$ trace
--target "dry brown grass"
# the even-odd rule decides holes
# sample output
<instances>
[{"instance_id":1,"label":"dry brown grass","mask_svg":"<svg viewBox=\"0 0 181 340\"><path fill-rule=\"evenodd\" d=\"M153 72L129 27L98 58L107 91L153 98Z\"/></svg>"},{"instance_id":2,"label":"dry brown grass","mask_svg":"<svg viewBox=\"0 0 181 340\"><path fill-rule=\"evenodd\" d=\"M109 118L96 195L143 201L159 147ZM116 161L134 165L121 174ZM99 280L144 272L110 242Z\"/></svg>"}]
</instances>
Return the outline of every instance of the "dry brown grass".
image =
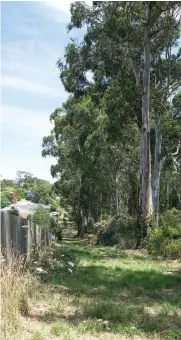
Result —
<instances>
[{"instance_id":1,"label":"dry brown grass","mask_svg":"<svg viewBox=\"0 0 181 340\"><path fill-rule=\"evenodd\" d=\"M4 263L1 267L1 337L3 340L11 338L11 334L18 328L20 321L20 316L29 314L28 313L29 300L36 290L36 280L30 273L26 268L23 257L13 254L11 261L8 263Z\"/></svg>"}]
</instances>

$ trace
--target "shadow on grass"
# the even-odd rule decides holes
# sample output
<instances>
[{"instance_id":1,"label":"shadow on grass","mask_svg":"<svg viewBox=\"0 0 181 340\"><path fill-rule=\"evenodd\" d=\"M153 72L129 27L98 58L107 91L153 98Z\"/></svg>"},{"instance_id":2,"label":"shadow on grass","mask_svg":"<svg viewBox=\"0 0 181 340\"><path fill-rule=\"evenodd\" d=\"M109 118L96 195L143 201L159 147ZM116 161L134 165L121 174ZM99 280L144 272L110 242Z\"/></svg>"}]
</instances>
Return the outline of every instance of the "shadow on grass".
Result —
<instances>
[{"instance_id":1,"label":"shadow on grass","mask_svg":"<svg viewBox=\"0 0 181 340\"><path fill-rule=\"evenodd\" d=\"M90 265L92 266L79 267L75 273L68 273L65 268L50 272L48 280L55 285L63 285L67 287L68 294L74 294L80 296L83 294L90 296L98 294L101 298L110 300L113 297L121 296L121 293L124 289L123 298L126 299L143 297L143 302L150 300L154 302L159 300L173 304L173 306L181 307L181 275L179 274L168 275L152 270L145 271L119 268L113 268L102 266L98 266ZM127 295L124 293L126 288Z\"/></svg>"},{"instance_id":2,"label":"shadow on grass","mask_svg":"<svg viewBox=\"0 0 181 340\"><path fill-rule=\"evenodd\" d=\"M137 261L143 261L146 259L150 260L148 261L152 261L151 257L147 255L128 254L124 251L119 249L120 248L115 248L95 246L93 247L85 240L79 241L81 240L76 240L72 241L68 239L64 242L63 240L59 245L59 248L57 248L57 253L59 256L59 250L65 251L73 252L79 259L90 260L114 259L120 259L125 258L130 259L130 258Z\"/></svg>"},{"instance_id":3,"label":"shadow on grass","mask_svg":"<svg viewBox=\"0 0 181 340\"><path fill-rule=\"evenodd\" d=\"M56 293L63 294L62 286L66 288L66 296L70 296L73 300L76 307L76 313L65 316L62 312L57 313L56 310L36 317L45 322L53 322L57 320L64 319L69 323L80 327L83 320L92 320L93 323L98 319L108 320L110 330L115 333L126 332L130 334L135 334L144 333L153 336L157 333L165 339L181 339L181 273L166 274L155 269L150 269L141 270L135 269L133 264L132 268L108 267L101 265L96 265L79 266L75 272L69 273L66 268L61 268L49 271L48 275L43 277L44 281L53 285ZM106 249L86 247L83 249L80 247L70 246L68 251L72 251L81 258L91 260L103 258L106 255L121 258L128 257L126 253L121 254L115 249ZM140 255L138 259L131 255L131 259L140 260ZM101 329L94 325L95 331Z\"/></svg>"},{"instance_id":4,"label":"shadow on grass","mask_svg":"<svg viewBox=\"0 0 181 340\"><path fill-rule=\"evenodd\" d=\"M168 259L162 258L164 257L152 256L147 253L142 253L136 254L133 250L131 254L129 253L125 250L120 249L116 247L107 247L93 246L87 241L89 240L80 240L76 239L72 242L70 239L66 239L66 242L61 241L56 249L55 254L56 252L59 258L60 254L60 248L63 253L65 251L72 252L78 259L83 260L89 260L87 261L94 260L107 260L115 259L119 260L124 259L128 259L128 261L132 260L138 262L145 262L145 260L148 262L163 263L165 262L169 263ZM181 267L180 269L180 274L181 272ZM172 263L172 260L169 261Z\"/></svg>"}]
</instances>

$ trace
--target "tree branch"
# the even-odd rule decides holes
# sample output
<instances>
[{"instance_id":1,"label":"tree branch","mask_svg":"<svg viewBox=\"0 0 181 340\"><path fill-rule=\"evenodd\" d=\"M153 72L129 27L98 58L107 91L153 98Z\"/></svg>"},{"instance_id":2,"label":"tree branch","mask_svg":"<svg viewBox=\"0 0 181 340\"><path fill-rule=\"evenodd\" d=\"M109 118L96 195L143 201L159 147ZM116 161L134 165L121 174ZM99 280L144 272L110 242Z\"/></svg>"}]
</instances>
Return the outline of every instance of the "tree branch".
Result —
<instances>
[{"instance_id":1,"label":"tree branch","mask_svg":"<svg viewBox=\"0 0 181 340\"><path fill-rule=\"evenodd\" d=\"M177 25L173 26L175 25L168 25L156 30L151 33L150 32L150 37L152 37L156 34L162 31L167 28L177 29L179 27L180 23L180 20L178 24L177 22Z\"/></svg>"},{"instance_id":2,"label":"tree branch","mask_svg":"<svg viewBox=\"0 0 181 340\"><path fill-rule=\"evenodd\" d=\"M173 156L177 156L179 154L179 150L181 145L180 141L179 141L176 152L170 154Z\"/></svg>"}]
</instances>

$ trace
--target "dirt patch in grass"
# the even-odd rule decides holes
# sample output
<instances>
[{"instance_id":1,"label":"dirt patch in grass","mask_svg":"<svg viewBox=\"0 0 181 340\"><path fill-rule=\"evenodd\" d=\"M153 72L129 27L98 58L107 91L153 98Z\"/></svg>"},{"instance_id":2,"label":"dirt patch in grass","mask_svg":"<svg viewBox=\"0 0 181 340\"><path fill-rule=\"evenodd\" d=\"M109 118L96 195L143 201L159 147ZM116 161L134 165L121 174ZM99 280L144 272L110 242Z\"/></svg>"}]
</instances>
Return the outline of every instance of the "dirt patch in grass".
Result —
<instances>
[{"instance_id":1,"label":"dirt patch in grass","mask_svg":"<svg viewBox=\"0 0 181 340\"><path fill-rule=\"evenodd\" d=\"M135 250L131 249L130 250L126 250L122 251L124 254L133 255L143 256L144 255L148 255L148 253L146 249Z\"/></svg>"}]
</instances>

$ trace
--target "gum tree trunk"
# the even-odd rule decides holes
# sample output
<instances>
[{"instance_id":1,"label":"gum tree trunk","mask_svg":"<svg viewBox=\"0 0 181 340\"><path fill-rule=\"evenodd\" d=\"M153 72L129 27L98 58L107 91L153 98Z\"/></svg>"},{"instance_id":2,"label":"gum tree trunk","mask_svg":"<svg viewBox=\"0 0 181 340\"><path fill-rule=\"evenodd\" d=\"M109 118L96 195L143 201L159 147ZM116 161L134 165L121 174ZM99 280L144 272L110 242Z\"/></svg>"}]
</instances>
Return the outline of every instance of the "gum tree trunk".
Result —
<instances>
[{"instance_id":1,"label":"gum tree trunk","mask_svg":"<svg viewBox=\"0 0 181 340\"><path fill-rule=\"evenodd\" d=\"M139 201L141 218L142 222L141 231L141 236L142 242L145 237L147 233L147 226L152 216L152 198L151 175L151 161L150 138L150 124L149 115L150 93L150 37L151 21L150 23L151 15L151 3L149 2L146 9L146 19L144 37L144 67L143 84L142 107L142 115L141 138L141 146L140 169L140 194Z\"/></svg>"},{"instance_id":2,"label":"gum tree trunk","mask_svg":"<svg viewBox=\"0 0 181 340\"><path fill-rule=\"evenodd\" d=\"M162 138L161 123L161 119L158 114L157 112L155 115L155 141L154 160L153 180L152 192L153 204L153 209L155 217L156 222L158 225L159 207L159 203L160 183L161 163L161 156Z\"/></svg>"},{"instance_id":3,"label":"gum tree trunk","mask_svg":"<svg viewBox=\"0 0 181 340\"><path fill-rule=\"evenodd\" d=\"M116 171L115 180L115 188L114 203L114 214L118 216L119 214L119 185L118 187L119 181L119 175L118 171Z\"/></svg>"}]
</instances>

